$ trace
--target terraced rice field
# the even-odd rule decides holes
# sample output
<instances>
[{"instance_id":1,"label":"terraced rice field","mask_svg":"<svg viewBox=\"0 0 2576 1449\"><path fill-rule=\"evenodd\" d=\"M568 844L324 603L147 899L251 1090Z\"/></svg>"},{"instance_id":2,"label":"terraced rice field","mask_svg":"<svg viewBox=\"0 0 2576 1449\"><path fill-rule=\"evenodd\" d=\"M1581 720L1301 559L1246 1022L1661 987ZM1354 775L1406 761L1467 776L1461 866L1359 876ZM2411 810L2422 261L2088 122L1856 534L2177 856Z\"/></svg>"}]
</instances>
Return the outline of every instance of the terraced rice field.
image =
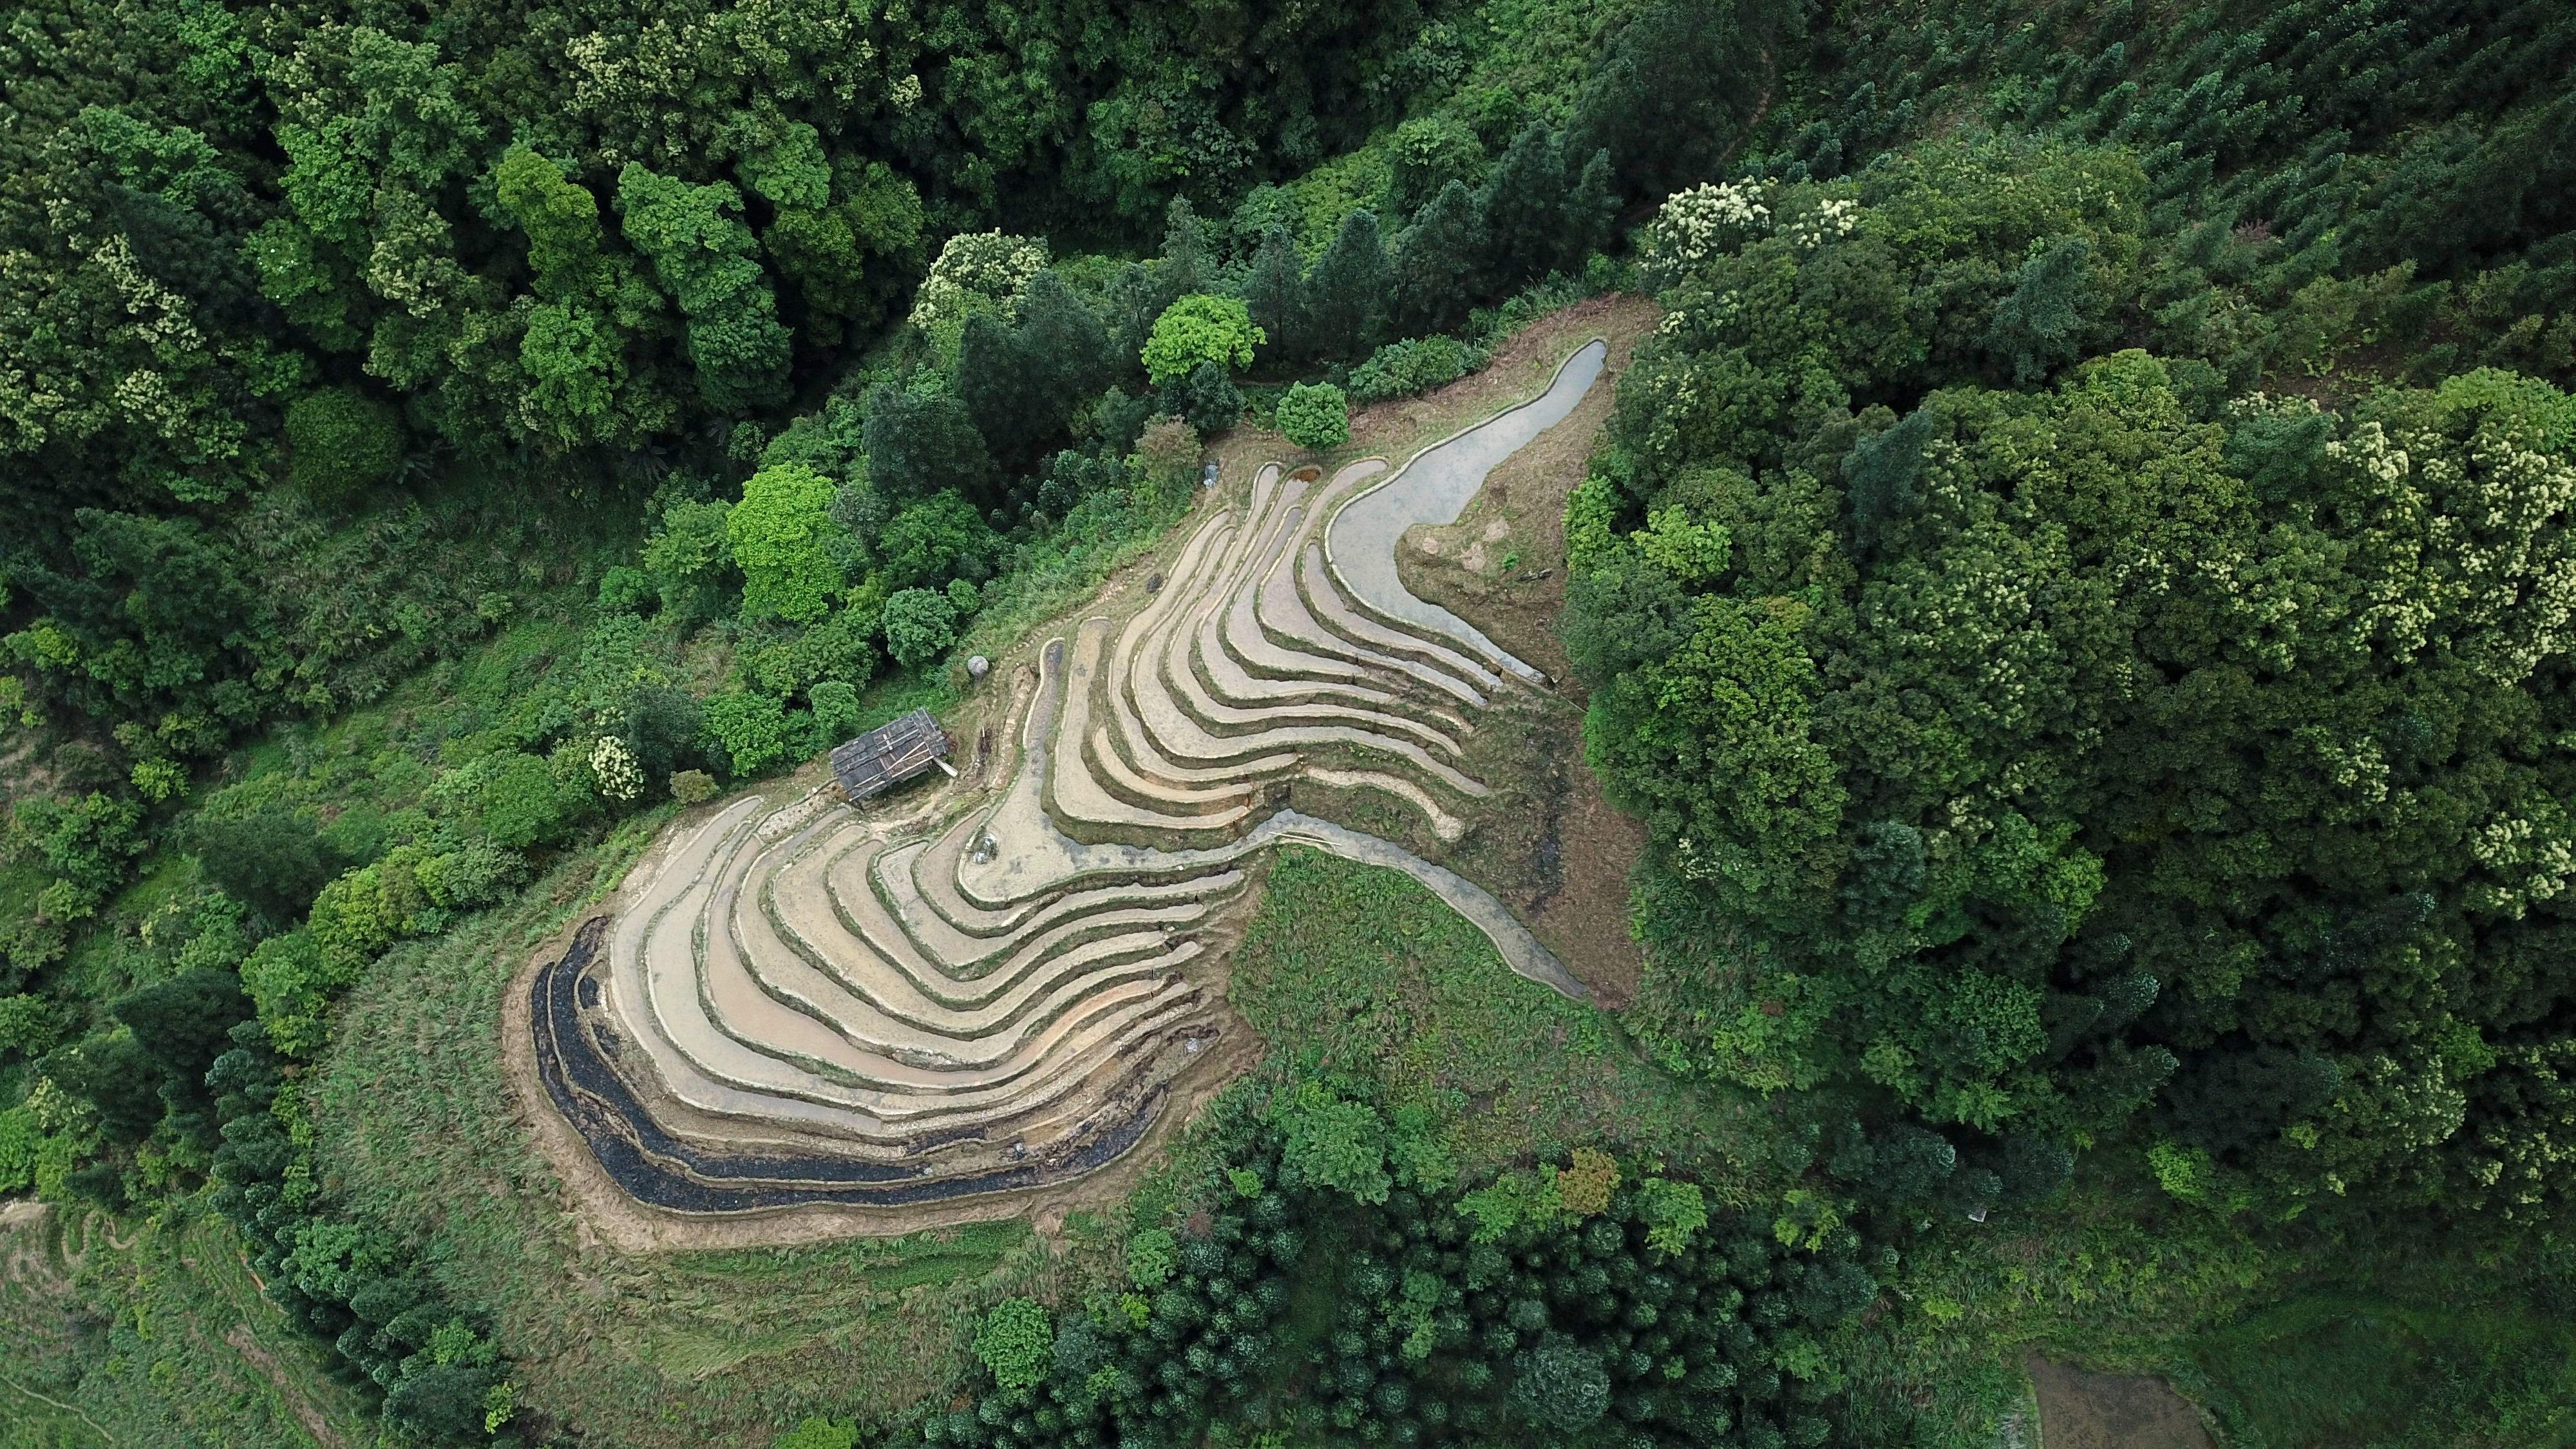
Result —
<instances>
[{"instance_id":1,"label":"terraced rice field","mask_svg":"<svg viewBox=\"0 0 2576 1449\"><path fill-rule=\"evenodd\" d=\"M1246 887L1248 858L1284 840L1408 873L1482 929L1514 971L1574 997L1584 990L1492 893L1389 842L1280 805L1291 779L1384 794L1446 841L1460 838L1489 788L1462 768L1464 741L1497 693L1542 678L1468 624L1406 592L1394 569L1395 542L1411 525L1452 519L1494 466L1568 413L1597 379L1607 349L1596 341L1569 358L1544 395L1428 450L1390 479L1382 459L1352 464L1329 479L1263 467L1242 505L1209 515L1131 613L1089 617L1043 644L1015 702L1017 749L997 794L952 790L900 819L834 805L777 810L755 796L733 802L665 844L657 867L534 981L532 1006L541 1073L550 1095L625 1189L648 1204L686 1212L748 1211L824 1201L890 1206L1036 1186L1099 1166L1133 1145L1229 1023L1217 997L1207 937Z\"/></svg>"}]
</instances>

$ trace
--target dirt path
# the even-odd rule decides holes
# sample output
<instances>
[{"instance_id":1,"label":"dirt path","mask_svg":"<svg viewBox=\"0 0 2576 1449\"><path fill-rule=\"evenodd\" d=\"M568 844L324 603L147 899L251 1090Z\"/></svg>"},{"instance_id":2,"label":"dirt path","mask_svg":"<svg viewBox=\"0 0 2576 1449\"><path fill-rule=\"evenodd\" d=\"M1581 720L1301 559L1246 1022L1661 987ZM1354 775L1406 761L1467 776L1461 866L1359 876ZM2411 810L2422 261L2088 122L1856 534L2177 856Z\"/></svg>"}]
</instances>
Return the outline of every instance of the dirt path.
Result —
<instances>
[{"instance_id":1,"label":"dirt path","mask_svg":"<svg viewBox=\"0 0 2576 1449\"><path fill-rule=\"evenodd\" d=\"M316 1407L305 1398L282 1367L258 1340L248 1324L236 1323L224 1333L224 1342L268 1378L289 1410L311 1438L325 1449L345 1449L346 1442Z\"/></svg>"},{"instance_id":2,"label":"dirt path","mask_svg":"<svg viewBox=\"0 0 2576 1449\"><path fill-rule=\"evenodd\" d=\"M4 1376L0 1376L0 1385L26 1397L60 1411L72 1414L109 1444L114 1446L121 1441L76 1406L34 1391Z\"/></svg>"},{"instance_id":3,"label":"dirt path","mask_svg":"<svg viewBox=\"0 0 2576 1449\"><path fill-rule=\"evenodd\" d=\"M2058 1364L2032 1353L2023 1363L2033 1382L2039 1404L2043 1449L2210 1449L2212 1439L2197 1409L2162 1379L2148 1376L2098 1373Z\"/></svg>"},{"instance_id":4,"label":"dirt path","mask_svg":"<svg viewBox=\"0 0 2576 1449\"><path fill-rule=\"evenodd\" d=\"M1601 335L1611 343L1602 381L1564 421L1494 469L1456 523L1410 532L1397 552L1401 576L1412 591L1470 620L1504 646L1549 674L1552 694L1577 711L1585 701L1557 631L1565 600L1564 508L1615 405L1615 380L1661 314L1642 296L1595 298L1528 327L1497 352L1493 368L1452 388L1488 390L1487 375L1525 370L1532 359L1556 355L1582 335ZM1627 917L1628 878L1646 843L1643 823L1612 808L1585 762L1571 721L1546 790L1549 816L1537 847L1549 859L1554 881L1521 905L1534 931L1607 1006L1615 1009L1633 997L1644 962Z\"/></svg>"}]
</instances>

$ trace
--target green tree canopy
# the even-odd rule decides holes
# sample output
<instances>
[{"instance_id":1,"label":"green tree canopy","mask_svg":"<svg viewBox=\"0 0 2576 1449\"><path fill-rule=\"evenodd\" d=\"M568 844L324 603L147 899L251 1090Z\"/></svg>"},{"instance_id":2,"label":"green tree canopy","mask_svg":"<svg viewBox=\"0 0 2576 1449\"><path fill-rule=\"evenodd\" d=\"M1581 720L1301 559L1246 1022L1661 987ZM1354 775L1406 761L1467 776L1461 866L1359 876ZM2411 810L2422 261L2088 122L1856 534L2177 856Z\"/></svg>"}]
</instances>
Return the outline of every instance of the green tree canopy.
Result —
<instances>
[{"instance_id":1,"label":"green tree canopy","mask_svg":"<svg viewBox=\"0 0 2576 1449\"><path fill-rule=\"evenodd\" d=\"M822 617L845 582L841 551L833 546L840 527L829 516L837 485L802 464L784 464L759 470L745 483L743 499L724 518L730 556L744 575L743 612L751 618L779 618L806 624Z\"/></svg>"},{"instance_id":2,"label":"green tree canopy","mask_svg":"<svg viewBox=\"0 0 2576 1449\"><path fill-rule=\"evenodd\" d=\"M757 261L757 242L740 218L741 198L731 185L719 182L693 186L630 161L619 173L618 200L625 238L652 263L657 277L687 320L686 346L704 404L717 413L737 413L774 399L783 386L790 337L776 316L775 293Z\"/></svg>"},{"instance_id":3,"label":"green tree canopy","mask_svg":"<svg viewBox=\"0 0 2576 1449\"><path fill-rule=\"evenodd\" d=\"M947 593L918 587L898 591L887 598L883 616L888 652L905 668L916 668L934 661L956 641L955 627L959 611Z\"/></svg>"},{"instance_id":4,"label":"green tree canopy","mask_svg":"<svg viewBox=\"0 0 2576 1449\"><path fill-rule=\"evenodd\" d=\"M1160 387L1182 380L1203 364L1229 370L1250 367L1256 348L1267 340L1261 329L1252 323L1245 303L1237 298L1198 293L1175 300L1157 319L1140 355L1150 380Z\"/></svg>"},{"instance_id":5,"label":"green tree canopy","mask_svg":"<svg viewBox=\"0 0 2576 1449\"><path fill-rule=\"evenodd\" d=\"M390 482L402 466L404 442L399 410L387 402L351 387L329 387L308 392L287 407L285 426L291 479L318 500L335 506L363 502L368 491Z\"/></svg>"}]
</instances>

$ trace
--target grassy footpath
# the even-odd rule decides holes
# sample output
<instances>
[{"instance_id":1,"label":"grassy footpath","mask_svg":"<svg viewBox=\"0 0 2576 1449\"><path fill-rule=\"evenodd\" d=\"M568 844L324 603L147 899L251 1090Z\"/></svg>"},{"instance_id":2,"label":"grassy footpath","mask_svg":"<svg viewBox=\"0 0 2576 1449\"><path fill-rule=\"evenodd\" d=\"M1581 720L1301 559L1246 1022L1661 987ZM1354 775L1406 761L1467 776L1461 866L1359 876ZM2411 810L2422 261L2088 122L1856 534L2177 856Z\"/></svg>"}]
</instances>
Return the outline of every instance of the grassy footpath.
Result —
<instances>
[{"instance_id":1,"label":"grassy footpath","mask_svg":"<svg viewBox=\"0 0 2576 1449\"><path fill-rule=\"evenodd\" d=\"M117 1225L93 1211L56 1208L40 1215L23 1212L0 1230L0 1449L89 1449L102 1445L340 1446L374 1443L372 1420L356 1396L324 1374L327 1348L298 1334L263 1296L242 1261L240 1241L229 1225L211 1215Z\"/></svg>"}]
</instances>

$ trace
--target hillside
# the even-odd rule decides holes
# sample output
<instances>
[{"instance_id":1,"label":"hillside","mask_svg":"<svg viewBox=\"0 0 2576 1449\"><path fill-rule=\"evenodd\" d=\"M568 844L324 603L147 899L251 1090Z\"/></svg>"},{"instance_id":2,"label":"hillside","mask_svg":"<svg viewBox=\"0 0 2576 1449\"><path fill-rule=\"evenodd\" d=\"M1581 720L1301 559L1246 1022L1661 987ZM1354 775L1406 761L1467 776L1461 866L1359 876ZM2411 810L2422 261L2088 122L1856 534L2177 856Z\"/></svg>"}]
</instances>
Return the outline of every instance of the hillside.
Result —
<instances>
[{"instance_id":1,"label":"hillside","mask_svg":"<svg viewBox=\"0 0 2576 1449\"><path fill-rule=\"evenodd\" d=\"M985 5L35 0L0 35L0 1324L0 1444L1123 1445L2557 1445L2576 1429L2576 768L2576 19L2557 3L1666 0ZM926 709L946 764L847 801L826 752Z\"/></svg>"}]
</instances>

